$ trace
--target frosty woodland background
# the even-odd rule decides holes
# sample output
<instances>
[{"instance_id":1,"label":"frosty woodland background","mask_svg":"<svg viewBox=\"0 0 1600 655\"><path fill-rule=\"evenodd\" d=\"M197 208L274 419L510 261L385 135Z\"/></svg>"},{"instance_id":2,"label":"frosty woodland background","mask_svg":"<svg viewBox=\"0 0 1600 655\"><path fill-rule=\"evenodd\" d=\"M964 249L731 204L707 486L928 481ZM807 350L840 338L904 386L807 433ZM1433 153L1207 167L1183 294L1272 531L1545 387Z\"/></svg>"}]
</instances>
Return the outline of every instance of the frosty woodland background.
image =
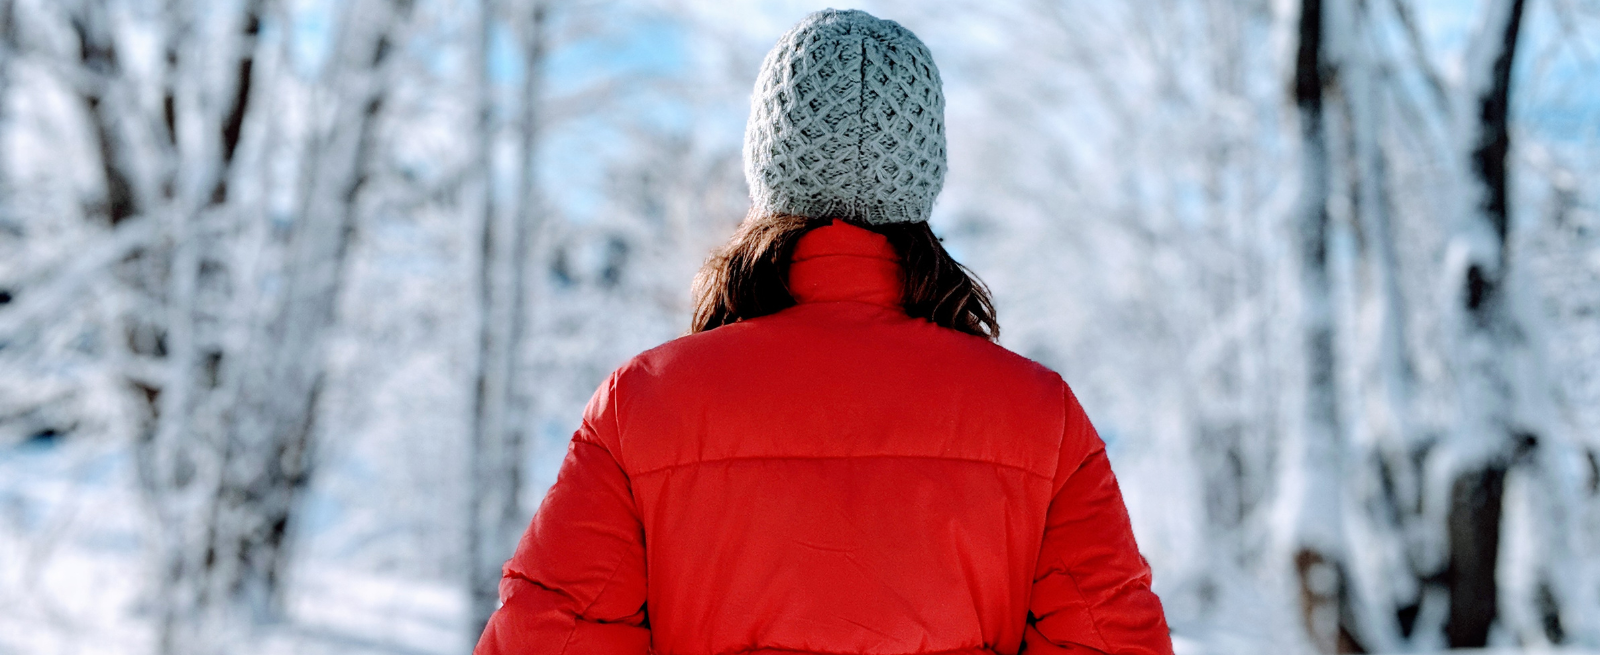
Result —
<instances>
[{"instance_id":1,"label":"frosty woodland background","mask_svg":"<svg viewBox=\"0 0 1600 655\"><path fill-rule=\"evenodd\" d=\"M493 602L498 570L552 478L584 401L610 368L686 328L689 279L708 250L729 234L747 206L738 145L759 60L782 31L821 2L734 3L723 0L0 0L0 653L465 653ZM1101 429L1182 653L1423 652L1475 646L1600 648L1600 3L1595 0L881 0L862 7L908 25L932 48L946 80L951 168L932 226L996 291L1004 345L1061 371Z\"/></svg>"}]
</instances>

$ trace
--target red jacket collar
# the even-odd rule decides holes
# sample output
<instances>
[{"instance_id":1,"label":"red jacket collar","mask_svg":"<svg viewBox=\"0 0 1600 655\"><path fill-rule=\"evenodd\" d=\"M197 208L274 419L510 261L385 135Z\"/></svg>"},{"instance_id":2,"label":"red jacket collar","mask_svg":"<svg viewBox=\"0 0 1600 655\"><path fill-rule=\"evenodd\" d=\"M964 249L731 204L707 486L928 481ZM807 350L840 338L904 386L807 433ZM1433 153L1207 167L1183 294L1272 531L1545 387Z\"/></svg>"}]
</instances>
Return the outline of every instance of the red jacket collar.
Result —
<instances>
[{"instance_id":1,"label":"red jacket collar","mask_svg":"<svg viewBox=\"0 0 1600 655\"><path fill-rule=\"evenodd\" d=\"M875 232L840 221L814 229L801 237L793 253L789 273L789 291L798 303L834 302L851 301L900 308L903 288L900 259L886 237Z\"/></svg>"}]
</instances>

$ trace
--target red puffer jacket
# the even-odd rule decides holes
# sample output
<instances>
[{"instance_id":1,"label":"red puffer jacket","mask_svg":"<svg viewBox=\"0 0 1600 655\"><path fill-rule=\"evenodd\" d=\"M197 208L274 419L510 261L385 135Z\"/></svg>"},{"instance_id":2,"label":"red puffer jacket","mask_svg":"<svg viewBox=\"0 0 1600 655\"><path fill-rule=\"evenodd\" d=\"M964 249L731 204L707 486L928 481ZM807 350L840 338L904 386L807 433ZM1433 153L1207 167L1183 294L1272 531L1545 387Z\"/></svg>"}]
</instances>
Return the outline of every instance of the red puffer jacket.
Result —
<instances>
[{"instance_id":1,"label":"red puffer jacket","mask_svg":"<svg viewBox=\"0 0 1600 655\"><path fill-rule=\"evenodd\" d=\"M797 247L789 276L795 307L679 339L641 354L612 374L592 397L559 474L505 570L499 608L481 638L475 654L857 654L1172 653L1167 627L1101 441L1059 375L988 341L906 316L899 306L899 262L884 236L837 222L804 235Z\"/></svg>"}]
</instances>

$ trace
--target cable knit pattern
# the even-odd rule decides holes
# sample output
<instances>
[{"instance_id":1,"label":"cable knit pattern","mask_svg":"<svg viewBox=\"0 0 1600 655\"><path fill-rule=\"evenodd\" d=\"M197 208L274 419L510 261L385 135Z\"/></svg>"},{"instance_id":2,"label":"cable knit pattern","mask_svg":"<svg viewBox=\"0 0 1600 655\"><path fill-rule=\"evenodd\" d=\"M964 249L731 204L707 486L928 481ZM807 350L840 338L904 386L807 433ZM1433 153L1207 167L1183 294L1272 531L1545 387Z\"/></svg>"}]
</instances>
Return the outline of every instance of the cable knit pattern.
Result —
<instances>
[{"instance_id":1,"label":"cable knit pattern","mask_svg":"<svg viewBox=\"0 0 1600 655\"><path fill-rule=\"evenodd\" d=\"M756 211L849 219L875 224L927 221L945 174L944 100L938 71L926 46L905 27L857 10L841 11L829 9L810 14L781 38L765 59L754 90L744 145L745 175Z\"/></svg>"}]
</instances>

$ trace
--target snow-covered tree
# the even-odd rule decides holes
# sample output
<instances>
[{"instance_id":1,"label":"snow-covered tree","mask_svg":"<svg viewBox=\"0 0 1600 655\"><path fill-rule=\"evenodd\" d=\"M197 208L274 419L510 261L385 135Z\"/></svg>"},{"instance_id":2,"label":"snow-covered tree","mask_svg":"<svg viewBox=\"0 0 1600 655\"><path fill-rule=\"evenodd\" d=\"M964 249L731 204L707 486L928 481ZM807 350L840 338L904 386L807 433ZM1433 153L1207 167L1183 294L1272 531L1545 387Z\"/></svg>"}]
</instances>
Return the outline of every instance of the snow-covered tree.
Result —
<instances>
[{"instance_id":1,"label":"snow-covered tree","mask_svg":"<svg viewBox=\"0 0 1600 655\"><path fill-rule=\"evenodd\" d=\"M497 605L501 567L524 528L526 516L519 503L527 432L530 424L530 373L522 364L528 338L529 262L537 257L533 240L541 213L535 164L544 103L543 75L548 8L543 0L503 6L494 0L482 0L479 7L479 31L474 41L478 95L477 181L482 225L479 284L481 321L478 361L474 387L474 418L472 430L467 579L471 602L469 632L480 632ZM517 101L516 142L510 203L501 203L496 192L495 141L501 130L496 114L495 83L490 76L490 45L501 14L508 14L515 31L523 71Z\"/></svg>"},{"instance_id":2,"label":"snow-covered tree","mask_svg":"<svg viewBox=\"0 0 1600 655\"><path fill-rule=\"evenodd\" d=\"M553 477L584 401L613 366L683 331L692 273L747 209L738 146L755 72L774 39L815 5L694 0L0 0L0 490L0 651L21 633L152 645L167 652L389 648L424 632L459 650L495 603L500 565ZM996 291L1005 345L1062 372L1103 435L1176 636L1199 652L1424 652L1459 645L1600 645L1600 223L1600 105L1593 101L1600 14L1590 1L1164 0L1134 4L1068 0L871 0L863 8L904 23L930 44L946 82L951 169L932 226ZM103 510L144 529L118 550L85 545L105 516L73 523L68 478L26 490L23 460L59 462L92 446L119 457ZM147 582L114 618L95 616L63 570L149 556ZM374 610L395 642L370 637L329 603L379 598L426 611Z\"/></svg>"}]
</instances>

